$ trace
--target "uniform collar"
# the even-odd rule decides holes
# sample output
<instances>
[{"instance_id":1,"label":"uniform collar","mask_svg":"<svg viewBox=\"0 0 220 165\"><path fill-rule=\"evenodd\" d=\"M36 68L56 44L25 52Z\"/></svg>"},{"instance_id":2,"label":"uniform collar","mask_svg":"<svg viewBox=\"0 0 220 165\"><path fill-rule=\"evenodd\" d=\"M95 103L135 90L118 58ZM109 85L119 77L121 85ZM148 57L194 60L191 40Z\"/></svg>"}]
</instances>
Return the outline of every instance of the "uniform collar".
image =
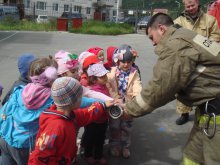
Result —
<instances>
[{"instance_id":1,"label":"uniform collar","mask_svg":"<svg viewBox=\"0 0 220 165\"><path fill-rule=\"evenodd\" d=\"M190 17L192 16L186 11L183 11L181 14L181 16L185 17L187 20L194 24L198 18L200 18L204 13L199 5L198 11L195 18Z\"/></svg>"},{"instance_id":2,"label":"uniform collar","mask_svg":"<svg viewBox=\"0 0 220 165\"><path fill-rule=\"evenodd\" d=\"M158 56L160 54L161 50L165 49L164 48L164 44L165 46L169 37L170 38L171 35L172 37L172 34L178 29L174 26L176 25L171 25L173 26L168 27L167 31L165 32L164 37L163 35L160 41L155 48L155 52Z\"/></svg>"},{"instance_id":3,"label":"uniform collar","mask_svg":"<svg viewBox=\"0 0 220 165\"><path fill-rule=\"evenodd\" d=\"M178 29L174 26L176 25L171 25L173 26L168 27L167 31L165 33L162 37L160 41L156 47L161 44L162 44L166 43L167 39L168 38Z\"/></svg>"}]
</instances>

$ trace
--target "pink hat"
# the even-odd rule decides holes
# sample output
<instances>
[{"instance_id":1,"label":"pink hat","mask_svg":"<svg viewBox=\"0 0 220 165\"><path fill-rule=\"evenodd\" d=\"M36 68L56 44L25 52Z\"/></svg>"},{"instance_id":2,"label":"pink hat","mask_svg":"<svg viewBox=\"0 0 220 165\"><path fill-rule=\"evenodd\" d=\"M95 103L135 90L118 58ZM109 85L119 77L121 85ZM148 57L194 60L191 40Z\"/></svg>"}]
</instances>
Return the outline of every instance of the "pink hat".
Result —
<instances>
[{"instance_id":1,"label":"pink hat","mask_svg":"<svg viewBox=\"0 0 220 165\"><path fill-rule=\"evenodd\" d=\"M64 59L68 60L72 59L73 60L78 60L78 55L74 54L72 54L64 50L59 50L55 55L55 59L56 61L60 59Z\"/></svg>"},{"instance_id":2,"label":"pink hat","mask_svg":"<svg viewBox=\"0 0 220 165\"><path fill-rule=\"evenodd\" d=\"M66 72L78 67L79 65L79 64L78 60L71 60L73 59L68 60L64 59L61 59L57 61L58 65L58 72L57 70L58 74L59 75L60 75Z\"/></svg>"},{"instance_id":3,"label":"pink hat","mask_svg":"<svg viewBox=\"0 0 220 165\"><path fill-rule=\"evenodd\" d=\"M92 53L96 55L98 55L99 51L104 50L102 48L98 47L91 47L93 48L89 48L87 51Z\"/></svg>"},{"instance_id":4,"label":"pink hat","mask_svg":"<svg viewBox=\"0 0 220 165\"><path fill-rule=\"evenodd\" d=\"M60 50L56 53L55 53L54 57L55 55L55 60L57 60L65 58L71 58L67 55L72 54L64 50Z\"/></svg>"},{"instance_id":5,"label":"pink hat","mask_svg":"<svg viewBox=\"0 0 220 165\"><path fill-rule=\"evenodd\" d=\"M64 50L59 50L55 55L55 60L57 61L58 67L58 75L60 75L66 72L79 66L78 57L77 55L73 54L70 53Z\"/></svg>"},{"instance_id":6,"label":"pink hat","mask_svg":"<svg viewBox=\"0 0 220 165\"><path fill-rule=\"evenodd\" d=\"M88 76L92 76L101 77L107 74L109 71L105 69L104 65L100 63L98 63L96 64L90 65L87 71Z\"/></svg>"}]
</instances>

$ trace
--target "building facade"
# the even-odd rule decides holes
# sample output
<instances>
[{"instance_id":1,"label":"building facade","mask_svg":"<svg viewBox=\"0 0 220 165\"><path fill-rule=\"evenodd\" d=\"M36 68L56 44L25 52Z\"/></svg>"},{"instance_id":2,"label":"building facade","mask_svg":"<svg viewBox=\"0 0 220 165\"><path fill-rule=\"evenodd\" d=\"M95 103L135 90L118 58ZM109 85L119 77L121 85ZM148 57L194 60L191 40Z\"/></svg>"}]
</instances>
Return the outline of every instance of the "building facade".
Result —
<instances>
[{"instance_id":1,"label":"building facade","mask_svg":"<svg viewBox=\"0 0 220 165\"><path fill-rule=\"evenodd\" d=\"M85 19L94 19L95 14L99 14L101 20L105 20L106 21L110 20L117 15L117 12L119 12L120 7L122 4L121 0L23 0L23 2L25 10L25 15L42 15L44 14L53 17L59 17L61 16L63 12L74 12L81 13Z\"/></svg>"}]
</instances>

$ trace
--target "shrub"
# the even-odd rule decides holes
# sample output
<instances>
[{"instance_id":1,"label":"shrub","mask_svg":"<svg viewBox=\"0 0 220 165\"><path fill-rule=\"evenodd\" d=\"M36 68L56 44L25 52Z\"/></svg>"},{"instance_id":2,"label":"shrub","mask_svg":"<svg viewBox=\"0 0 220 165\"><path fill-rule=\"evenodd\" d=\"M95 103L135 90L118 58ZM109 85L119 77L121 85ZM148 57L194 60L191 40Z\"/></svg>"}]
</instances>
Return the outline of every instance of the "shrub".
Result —
<instances>
[{"instance_id":1,"label":"shrub","mask_svg":"<svg viewBox=\"0 0 220 165\"><path fill-rule=\"evenodd\" d=\"M127 24L118 24L111 22L92 21L91 21L87 21L89 22L84 22L82 27L77 29L69 29L70 32L77 33L91 34L106 35L116 35L123 34L134 33L134 31L133 27Z\"/></svg>"},{"instance_id":2,"label":"shrub","mask_svg":"<svg viewBox=\"0 0 220 165\"><path fill-rule=\"evenodd\" d=\"M11 16L9 15L5 17L1 20L1 23L6 26L13 26L19 23L19 20L17 20Z\"/></svg>"},{"instance_id":3,"label":"shrub","mask_svg":"<svg viewBox=\"0 0 220 165\"><path fill-rule=\"evenodd\" d=\"M88 22L84 22L82 27L77 29L75 29L69 28L69 31L73 33L93 34L104 35L114 35L125 34L134 33L134 28L131 26L127 24L118 24L111 22L91 21L86 21ZM57 20L55 19L50 19L49 23L46 23L38 24L34 21L29 20L25 19L17 21L16 21L9 17L9 18L6 19L0 22L0 30L16 30L35 31L56 31Z\"/></svg>"},{"instance_id":4,"label":"shrub","mask_svg":"<svg viewBox=\"0 0 220 165\"><path fill-rule=\"evenodd\" d=\"M27 19L23 19L23 20L15 22L15 23L12 21L7 22L9 21L7 20L6 22L6 20L1 22L0 25L0 30L18 30L35 31L55 31L56 29L56 21L51 21L48 23L42 24L38 24L34 21L28 21Z\"/></svg>"}]
</instances>

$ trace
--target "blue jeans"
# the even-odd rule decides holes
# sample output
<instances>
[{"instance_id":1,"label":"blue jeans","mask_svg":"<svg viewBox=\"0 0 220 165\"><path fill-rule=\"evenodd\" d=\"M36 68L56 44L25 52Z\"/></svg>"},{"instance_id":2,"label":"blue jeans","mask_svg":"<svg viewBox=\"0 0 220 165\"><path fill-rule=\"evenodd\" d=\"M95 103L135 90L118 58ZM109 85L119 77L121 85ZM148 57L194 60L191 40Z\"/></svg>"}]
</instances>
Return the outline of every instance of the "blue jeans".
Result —
<instances>
[{"instance_id":1,"label":"blue jeans","mask_svg":"<svg viewBox=\"0 0 220 165\"><path fill-rule=\"evenodd\" d=\"M7 143L4 139L0 138L0 146L1 152L0 161L0 165L27 165L28 163L29 153L29 149L17 148L15 148L7 144Z\"/></svg>"}]
</instances>

